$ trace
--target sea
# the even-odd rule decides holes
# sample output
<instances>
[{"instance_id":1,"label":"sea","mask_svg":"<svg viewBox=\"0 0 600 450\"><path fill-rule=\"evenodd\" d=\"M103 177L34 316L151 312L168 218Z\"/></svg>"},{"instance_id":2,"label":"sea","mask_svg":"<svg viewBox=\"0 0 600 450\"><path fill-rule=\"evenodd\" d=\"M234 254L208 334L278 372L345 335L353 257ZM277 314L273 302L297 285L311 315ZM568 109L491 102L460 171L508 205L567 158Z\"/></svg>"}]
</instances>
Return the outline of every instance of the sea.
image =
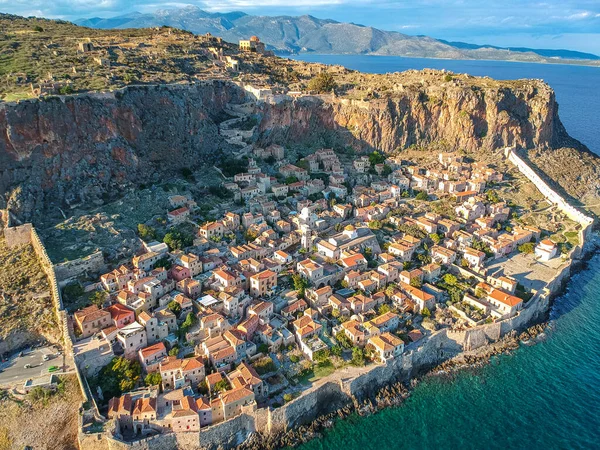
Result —
<instances>
[{"instance_id":1,"label":"sea","mask_svg":"<svg viewBox=\"0 0 600 450\"><path fill-rule=\"evenodd\" d=\"M299 450L305 450L496 449L548 450L553 449L600 449L600 254L594 254L569 282L565 293L554 301L550 315L550 325L535 345L523 345L512 354L495 357L483 368L466 370L452 376L427 377L417 386L404 404L366 417L354 415L339 421L320 438L300 446ZM561 119L568 132L600 155L600 133L598 127L600 112L600 69L592 67L488 61L468 61L391 57L311 54L296 56L300 60L340 65L365 72L382 73L425 68L447 69L454 72L504 79L533 78L543 79L555 89Z\"/></svg>"}]
</instances>

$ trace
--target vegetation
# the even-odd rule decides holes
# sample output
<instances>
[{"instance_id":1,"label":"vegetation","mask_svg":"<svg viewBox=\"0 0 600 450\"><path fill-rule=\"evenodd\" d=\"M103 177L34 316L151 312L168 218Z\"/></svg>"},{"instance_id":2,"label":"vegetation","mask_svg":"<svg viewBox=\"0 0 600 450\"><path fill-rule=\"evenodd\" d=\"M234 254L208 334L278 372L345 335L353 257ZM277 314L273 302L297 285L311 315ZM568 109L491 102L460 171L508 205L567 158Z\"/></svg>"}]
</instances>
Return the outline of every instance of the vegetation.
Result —
<instances>
[{"instance_id":1,"label":"vegetation","mask_svg":"<svg viewBox=\"0 0 600 450\"><path fill-rule=\"evenodd\" d=\"M385 161L385 156L381 153L377 151L373 151L369 156L369 161L371 165L372 166L376 166L375 165L384 163Z\"/></svg>"},{"instance_id":2,"label":"vegetation","mask_svg":"<svg viewBox=\"0 0 600 450\"><path fill-rule=\"evenodd\" d=\"M530 242L528 242L523 244L522 244L517 247L520 253L530 254L534 253L535 247L534 243Z\"/></svg>"},{"instance_id":3,"label":"vegetation","mask_svg":"<svg viewBox=\"0 0 600 450\"><path fill-rule=\"evenodd\" d=\"M242 173L247 171L248 167L248 162L246 159L226 158L219 166L219 167L223 174L227 177L232 177L237 174Z\"/></svg>"},{"instance_id":4,"label":"vegetation","mask_svg":"<svg viewBox=\"0 0 600 450\"><path fill-rule=\"evenodd\" d=\"M303 277L299 274L294 274L293 276L292 274L292 279L294 287L294 289L298 291L298 298L304 298L305 296L305 291L308 286L308 281Z\"/></svg>"},{"instance_id":5,"label":"vegetation","mask_svg":"<svg viewBox=\"0 0 600 450\"><path fill-rule=\"evenodd\" d=\"M358 347L354 347L352 350L352 359L351 361L352 365L357 366L364 366L366 361L365 360L365 355L363 349L362 349Z\"/></svg>"},{"instance_id":6,"label":"vegetation","mask_svg":"<svg viewBox=\"0 0 600 450\"><path fill-rule=\"evenodd\" d=\"M275 371L276 369L275 363L273 361L270 357L266 356L266 357L261 358L254 362L253 366L259 375L263 375Z\"/></svg>"},{"instance_id":7,"label":"vegetation","mask_svg":"<svg viewBox=\"0 0 600 450\"><path fill-rule=\"evenodd\" d=\"M51 337L59 336L60 332L56 322L56 317L49 291L49 285L46 276L39 263L32 246L28 244L11 248L6 247L4 238L0 236L0 341L15 330L30 331L35 335L40 333ZM65 297L65 303L71 302L72 297Z\"/></svg>"},{"instance_id":8,"label":"vegetation","mask_svg":"<svg viewBox=\"0 0 600 450\"><path fill-rule=\"evenodd\" d=\"M146 242L149 242L155 240L157 236L156 231L154 228L145 224L138 224L137 228L139 237Z\"/></svg>"},{"instance_id":9,"label":"vegetation","mask_svg":"<svg viewBox=\"0 0 600 450\"><path fill-rule=\"evenodd\" d=\"M99 307L102 307L108 297L108 293L105 291L100 291L96 290L90 297L91 302Z\"/></svg>"},{"instance_id":10,"label":"vegetation","mask_svg":"<svg viewBox=\"0 0 600 450\"><path fill-rule=\"evenodd\" d=\"M334 77L332 74L325 72L321 72L310 80L307 87L309 91L313 91L319 93L325 93L330 92L337 87L337 85Z\"/></svg>"},{"instance_id":11,"label":"vegetation","mask_svg":"<svg viewBox=\"0 0 600 450\"><path fill-rule=\"evenodd\" d=\"M170 302L169 302L167 306L169 310L171 310L176 316L178 318L181 312L181 306L177 301L173 300Z\"/></svg>"},{"instance_id":12,"label":"vegetation","mask_svg":"<svg viewBox=\"0 0 600 450\"><path fill-rule=\"evenodd\" d=\"M111 362L102 368L97 376L92 380L92 384L101 388L104 401L107 402L110 398L119 396L124 392L132 390L136 385L140 379L141 375L141 364L136 360L131 361L121 357L114 357Z\"/></svg>"},{"instance_id":13,"label":"vegetation","mask_svg":"<svg viewBox=\"0 0 600 450\"><path fill-rule=\"evenodd\" d=\"M159 386L162 382L162 378L159 372L151 372L153 373L149 373L145 378L144 381L147 386Z\"/></svg>"},{"instance_id":14,"label":"vegetation","mask_svg":"<svg viewBox=\"0 0 600 450\"><path fill-rule=\"evenodd\" d=\"M164 237L163 242L167 244L170 250L179 250L184 248L189 247L193 244L193 236L187 233L180 230L172 230L167 233Z\"/></svg>"},{"instance_id":15,"label":"vegetation","mask_svg":"<svg viewBox=\"0 0 600 450\"><path fill-rule=\"evenodd\" d=\"M230 385L227 379L224 378L224 379L218 381L214 386L214 390L217 392L221 392L229 390L230 386Z\"/></svg>"}]
</instances>

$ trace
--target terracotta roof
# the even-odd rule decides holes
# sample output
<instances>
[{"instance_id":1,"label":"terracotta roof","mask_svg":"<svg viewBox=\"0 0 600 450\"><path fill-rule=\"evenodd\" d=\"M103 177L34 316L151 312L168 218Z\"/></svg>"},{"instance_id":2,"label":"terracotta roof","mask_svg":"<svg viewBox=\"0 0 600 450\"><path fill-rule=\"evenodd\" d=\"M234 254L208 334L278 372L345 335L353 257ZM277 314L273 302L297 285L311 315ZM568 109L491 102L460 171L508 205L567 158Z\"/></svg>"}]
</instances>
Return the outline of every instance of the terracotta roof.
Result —
<instances>
[{"instance_id":1,"label":"terracotta roof","mask_svg":"<svg viewBox=\"0 0 600 450\"><path fill-rule=\"evenodd\" d=\"M234 389L224 392L221 397L224 404L230 404L241 400L248 397L254 397L254 392L244 387L240 388Z\"/></svg>"},{"instance_id":2,"label":"terracotta roof","mask_svg":"<svg viewBox=\"0 0 600 450\"><path fill-rule=\"evenodd\" d=\"M140 398L135 401L135 405L133 410L133 414L135 415L143 413L154 412L155 414L157 410L156 405L156 397L147 397L145 398Z\"/></svg>"},{"instance_id":3,"label":"terracotta roof","mask_svg":"<svg viewBox=\"0 0 600 450\"><path fill-rule=\"evenodd\" d=\"M97 305L92 305L75 312L74 315L77 321L81 323L90 322L98 319L106 315L108 311L100 310Z\"/></svg>"},{"instance_id":4,"label":"terracotta roof","mask_svg":"<svg viewBox=\"0 0 600 450\"><path fill-rule=\"evenodd\" d=\"M143 359L145 359L153 355L161 352L165 352L166 354L166 349L165 345L161 342L157 343L140 350Z\"/></svg>"},{"instance_id":5,"label":"terracotta roof","mask_svg":"<svg viewBox=\"0 0 600 450\"><path fill-rule=\"evenodd\" d=\"M111 314L112 320L117 321L121 320L125 318L133 315L133 311L125 306L117 303L109 306L105 310Z\"/></svg>"}]
</instances>

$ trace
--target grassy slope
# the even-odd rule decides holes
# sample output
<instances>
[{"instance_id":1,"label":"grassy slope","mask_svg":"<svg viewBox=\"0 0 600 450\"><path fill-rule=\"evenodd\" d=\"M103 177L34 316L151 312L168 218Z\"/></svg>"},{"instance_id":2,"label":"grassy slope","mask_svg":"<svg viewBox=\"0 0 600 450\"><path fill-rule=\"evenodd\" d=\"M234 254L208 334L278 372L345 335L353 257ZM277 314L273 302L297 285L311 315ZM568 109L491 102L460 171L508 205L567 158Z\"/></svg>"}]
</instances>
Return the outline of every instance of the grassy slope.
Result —
<instances>
[{"instance_id":1,"label":"grassy slope","mask_svg":"<svg viewBox=\"0 0 600 450\"><path fill-rule=\"evenodd\" d=\"M4 237L0 237L0 338L4 338L14 331L27 331L48 336L54 336L59 333L49 291L48 281L30 244L12 248L7 248Z\"/></svg>"}]
</instances>

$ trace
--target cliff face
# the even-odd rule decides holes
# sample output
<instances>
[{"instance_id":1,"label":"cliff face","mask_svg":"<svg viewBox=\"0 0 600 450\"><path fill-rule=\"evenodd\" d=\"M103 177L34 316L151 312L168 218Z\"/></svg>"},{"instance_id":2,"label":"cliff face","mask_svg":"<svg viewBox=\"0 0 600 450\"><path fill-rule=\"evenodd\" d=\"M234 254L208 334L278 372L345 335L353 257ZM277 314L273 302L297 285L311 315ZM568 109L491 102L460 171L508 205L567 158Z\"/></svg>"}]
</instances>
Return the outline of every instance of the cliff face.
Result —
<instances>
[{"instance_id":1,"label":"cliff face","mask_svg":"<svg viewBox=\"0 0 600 450\"><path fill-rule=\"evenodd\" d=\"M235 84L216 81L190 86L132 87L109 94L94 94L0 105L0 193L13 213L23 220L30 220L46 206L92 202L108 194L113 195L130 185L157 181L162 174L213 163L229 150L219 133L215 122L227 103L240 101L244 95Z\"/></svg>"},{"instance_id":2,"label":"cliff face","mask_svg":"<svg viewBox=\"0 0 600 450\"><path fill-rule=\"evenodd\" d=\"M363 101L323 97L321 101L303 99L271 105L265 105L262 111L263 119L260 125L263 140L267 142L289 142L308 141L312 139L331 140L333 130L336 139L341 139L358 148L375 148L387 152L415 145L443 142L452 147L475 151L481 149L495 149L515 145L525 148L549 148L557 146L565 138L566 134L557 114L558 108L553 91L542 82L530 81L517 88L494 87L486 88L455 85L426 84L420 87L401 88L388 98Z\"/></svg>"},{"instance_id":3,"label":"cliff face","mask_svg":"<svg viewBox=\"0 0 600 450\"><path fill-rule=\"evenodd\" d=\"M245 102L244 92L234 83L213 81L193 85L157 86L136 86L108 94L90 94L0 105L0 210L7 207L18 218L25 221L35 220L54 206L87 205L117 195L128 187L157 181L186 167L192 168L213 164L232 149L219 134L216 122L223 117L226 104ZM498 82L487 79L464 78L440 83L441 73L413 72L403 76L409 84L396 83L387 97L377 98L377 86L371 93L369 102L329 96L300 98L296 100L259 104L255 111L260 120L256 137L259 144L279 143L284 145L309 144L325 146L351 145L358 149L378 149L388 152L415 145L445 142L450 148L485 151L516 145L543 154L556 155L555 148L576 146L566 133L560 121L553 91L540 81ZM574 175L559 174L560 185L571 195L597 201L597 186L588 184L582 185ZM587 179L591 179L600 167L599 158L586 152ZM553 157L539 158L542 172L556 162ZM576 161L581 153L574 149L567 158Z\"/></svg>"}]
</instances>

